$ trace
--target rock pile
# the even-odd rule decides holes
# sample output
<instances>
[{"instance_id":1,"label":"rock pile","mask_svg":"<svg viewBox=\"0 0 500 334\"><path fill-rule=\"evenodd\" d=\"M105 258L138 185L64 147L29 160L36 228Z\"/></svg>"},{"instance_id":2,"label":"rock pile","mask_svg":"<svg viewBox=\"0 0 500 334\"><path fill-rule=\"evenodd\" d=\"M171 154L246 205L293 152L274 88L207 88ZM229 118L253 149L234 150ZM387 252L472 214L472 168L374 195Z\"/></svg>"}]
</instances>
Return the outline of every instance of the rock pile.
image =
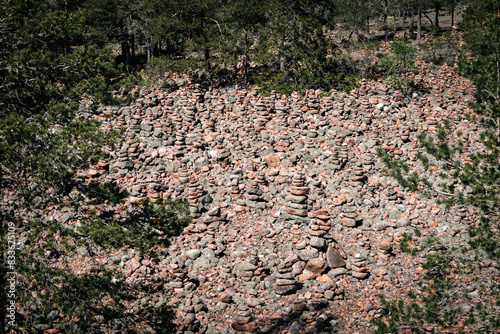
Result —
<instances>
[{"instance_id":1,"label":"rock pile","mask_svg":"<svg viewBox=\"0 0 500 334\"><path fill-rule=\"evenodd\" d=\"M308 199L308 195L310 191L309 187L305 186L305 176L302 174L297 174L293 176L289 200L287 204L286 212L289 216L290 219L295 219L301 221L308 221L307 214L309 210Z\"/></svg>"},{"instance_id":2,"label":"rock pile","mask_svg":"<svg viewBox=\"0 0 500 334\"><path fill-rule=\"evenodd\" d=\"M361 81L359 87L349 93L335 91L324 97L312 90L302 97L298 95L261 97L246 88L212 88L207 91L186 84L175 91L145 90L132 106L100 108L93 115L108 129L127 128L122 146L87 173L94 179L119 183L131 192L130 203L169 197L188 198L194 221L163 255L155 269L157 279L165 280L166 298L179 302L178 319L186 330L203 333L255 332L272 329L278 332L284 323L312 332L342 330L347 333L370 332L367 318L380 315L380 307L366 308L365 296L376 296L387 287L383 294L404 295L404 289L418 280L420 272L396 246L403 233L412 233L417 226L423 235L438 234L450 242L458 242L472 216L463 206L449 213L428 198L409 192L383 173L375 148L382 147L393 157L400 157L419 172L425 171L415 156L420 150L416 136L419 130L436 131L438 122L445 118L452 119L454 130L465 142L464 150L472 150L478 139L477 129L462 115L470 111L467 103L472 97L472 85L445 66L428 74L426 64L419 64L421 84L428 88L409 97L378 82ZM437 184L441 181L437 175L430 175L429 182ZM347 296L358 296L356 301L343 300ZM152 275L144 271L144 279L151 279Z\"/></svg>"}]
</instances>

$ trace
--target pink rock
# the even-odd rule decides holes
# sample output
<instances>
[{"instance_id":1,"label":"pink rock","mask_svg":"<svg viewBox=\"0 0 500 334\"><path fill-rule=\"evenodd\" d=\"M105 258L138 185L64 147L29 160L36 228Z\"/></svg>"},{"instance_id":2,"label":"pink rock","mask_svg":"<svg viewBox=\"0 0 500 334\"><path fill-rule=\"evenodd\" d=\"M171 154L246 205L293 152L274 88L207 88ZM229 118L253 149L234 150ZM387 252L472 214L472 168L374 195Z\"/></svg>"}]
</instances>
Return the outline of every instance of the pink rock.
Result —
<instances>
[{"instance_id":1,"label":"pink rock","mask_svg":"<svg viewBox=\"0 0 500 334\"><path fill-rule=\"evenodd\" d=\"M367 272L352 272L352 276L359 279L364 279L368 277L369 275L369 273Z\"/></svg>"},{"instance_id":2,"label":"pink rock","mask_svg":"<svg viewBox=\"0 0 500 334\"><path fill-rule=\"evenodd\" d=\"M382 239L377 242L377 246L382 250L387 252L391 251L392 247L392 245L390 241L386 239Z\"/></svg>"},{"instance_id":3,"label":"pink rock","mask_svg":"<svg viewBox=\"0 0 500 334\"><path fill-rule=\"evenodd\" d=\"M330 268L334 269L339 267L343 267L347 264L346 263L342 257L342 255L334 248L330 245L327 251L326 256L327 261Z\"/></svg>"},{"instance_id":4,"label":"pink rock","mask_svg":"<svg viewBox=\"0 0 500 334\"><path fill-rule=\"evenodd\" d=\"M324 271L325 267L325 261L321 258L312 258L314 259L310 259L307 263L305 269L313 273L318 274Z\"/></svg>"}]
</instances>

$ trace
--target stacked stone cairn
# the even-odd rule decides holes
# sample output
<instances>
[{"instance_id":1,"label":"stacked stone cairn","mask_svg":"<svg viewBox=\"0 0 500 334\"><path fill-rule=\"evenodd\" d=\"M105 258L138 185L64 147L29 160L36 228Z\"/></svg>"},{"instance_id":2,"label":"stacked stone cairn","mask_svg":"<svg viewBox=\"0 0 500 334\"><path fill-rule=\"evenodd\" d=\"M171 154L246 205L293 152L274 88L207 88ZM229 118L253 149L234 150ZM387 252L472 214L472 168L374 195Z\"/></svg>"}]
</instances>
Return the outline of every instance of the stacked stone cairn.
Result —
<instances>
[{"instance_id":1,"label":"stacked stone cairn","mask_svg":"<svg viewBox=\"0 0 500 334\"><path fill-rule=\"evenodd\" d=\"M356 253L352 262L352 277L359 279L364 279L368 278L369 274L369 272L367 266L366 260L362 255L358 253L357 255Z\"/></svg>"},{"instance_id":2,"label":"stacked stone cairn","mask_svg":"<svg viewBox=\"0 0 500 334\"><path fill-rule=\"evenodd\" d=\"M247 198L246 204L248 207L257 208L265 208L265 204L263 201L262 196L263 192L262 191L259 187L259 183L254 180L249 183L249 185L246 190L246 200Z\"/></svg>"},{"instance_id":3,"label":"stacked stone cairn","mask_svg":"<svg viewBox=\"0 0 500 334\"><path fill-rule=\"evenodd\" d=\"M364 168L362 163L361 162L357 162L354 166L354 170L352 174L351 175L351 180L357 185L362 185L366 182L367 178L365 174Z\"/></svg>"},{"instance_id":4,"label":"stacked stone cairn","mask_svg":"<svg viewBox=\"0 0 500 334\"><path fill-rule=\"evenodd\" d=\"M294 261L290 258L279 264L276 276L277 278L274 287L274 292L278 295L286 295L295 293L301 287L295 278L296 274L293 271L293 267Z\"/></svg>"},{"instance_id":5,"label":"stacked stone cairn","mask_svg":"<svg viewBox=\"0 0 500 334\"><path fill-rule=\"evenodd\" d=\"M286 211L290 219L296 220L298 221L309 222L309 218L307 218L307 215L309 208L307 201L308 201L308 195L310 191L310 188L305 186L305 178L304 174L295 174L292 180L291 194L289 198L289 203L287 204Z\"/></svg>"},{"instance_id":6,"label":"stacked stone cairn","mask_svg":"<svg viewBox=\"0 0 500 334\"><path fill-rule=\"evenodd\" d=\"M242 178L242 170L239 168L237 168L233 170L231 175L230 176L230 183L231 191L230 189L231 195L235 198L239 198L240 196L240 186Z\"/></svg>"},{"instance_id":7,"label":"stacked stone cairn","mask_svg":"<svg viewBox=\"0 0 500 334\"><path fill-rule=\"evenodd\" d=\"M204 194L203 188L196 177L191 177L189 182L187 186L188 197L187 197L190 204L191 214L193 218L197 218L201 216L201 210L200 212L201 206L199 200Z\"/></svg>"},{"instance_id":8,"label":"stacked stone cairn","mask_svg":"<svg viewBox=\"0 0 500 334\"><path fill-rule=\"evenodd\" d=\"M257 328L257 327L254 321L254 317L252 315L252 310L245 304L238 304L235 319L231 326L235 330L239 332L254 332Z\"/></svg>"},{"instance_id":9,"label":"stacked stone cairn","mask_svg":"<svg viewBox=\"0 0 500 334\"><path fill-rule=\"evenodd\" d=\"M176 133L175 137L174 156L178 158L184 157L185 153L186 144L185 141L185 136L186 132L182 129L178 129Z\"/></svg>"},{"instance_id":10,"label":"stacked stone cairn","mask_svg":"<svg viewBox=\"0 0 500 334\"><path fill-rule=\"evenodd\" d=\"M341 218L341 222L342 226L347 227L353 228L357 226L360 222L358 218L358 214L356 211L356 206L351 205L346 205L342 207L340 216ZM351 204L352 204L352 200L351 199Z\"/></svg>"},{"instance_id":11,"label":"stacked stone cairn","mask_svg":"<svg viewBox=\"0 0 500 334\"><path fill-rule=\"evenodd\" d=\"M329 232L331 228L330 213L326 210L320 210L313 212L309 213L308 217L315 218L311 220L311 226L310 224L311 229L309 233L312 241L314 237L315 238L321 238ZM319 247L323 248L324 244Z\"/></svg>"}]
</instances>

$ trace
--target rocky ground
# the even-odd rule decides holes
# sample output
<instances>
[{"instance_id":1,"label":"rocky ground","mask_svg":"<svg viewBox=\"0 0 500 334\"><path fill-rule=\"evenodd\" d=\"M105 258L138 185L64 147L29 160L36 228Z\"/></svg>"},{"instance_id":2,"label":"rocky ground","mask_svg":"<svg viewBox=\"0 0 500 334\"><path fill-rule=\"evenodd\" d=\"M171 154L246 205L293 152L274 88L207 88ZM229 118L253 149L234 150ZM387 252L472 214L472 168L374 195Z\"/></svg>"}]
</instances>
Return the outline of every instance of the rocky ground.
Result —
<instances>
[{"instance_id":1,"label":"rocky ground","mask_svg":"<svg viewBox=\"0 0 500 334\"><path fill-rule=\"evenodd\" d=\"M424 194L410 192L384 173L375 148L382 147L392 156L406 161L419 170L416 153L422 151L415 136L422 130L434 132L443 119L451 119L453 128L466 143L465 152L474 150L477 143L477 127L462 116L472 111L466 103L471 99L473 85L449 67L434 67L420 62L415 79L427 90L406 95L379 82L364 81L351 93L335 92L325 97L311 90L305 95L262 97L244 87L203 90L187 83L175 91L143 90L140 97L131 106L99 108L94 116L110 129L125 128L125 139L121 147L110 154L110 158L87 173L97 180L115 181L130 191L129 205L148 198L180 197L189 199L194 220L172 244L166 257L157 264L137 253L113 254L108 260L121 268L129 281L159 280L164 282L164 294L149 296L147 302L158 303L167 300L178 305L177 320L181 332L231 333L238 332L281 333L368 333L374 330L369 320L380 315L379 293L392 297L402 296L422 278L421 259L398 251L397 246L403 232L438 236L447 243L460 243L466 235L467 224L476 218L465 208L444 209ZM430 175L430 182L439 182L438 176Z\"/></svg>"}]
</instances>

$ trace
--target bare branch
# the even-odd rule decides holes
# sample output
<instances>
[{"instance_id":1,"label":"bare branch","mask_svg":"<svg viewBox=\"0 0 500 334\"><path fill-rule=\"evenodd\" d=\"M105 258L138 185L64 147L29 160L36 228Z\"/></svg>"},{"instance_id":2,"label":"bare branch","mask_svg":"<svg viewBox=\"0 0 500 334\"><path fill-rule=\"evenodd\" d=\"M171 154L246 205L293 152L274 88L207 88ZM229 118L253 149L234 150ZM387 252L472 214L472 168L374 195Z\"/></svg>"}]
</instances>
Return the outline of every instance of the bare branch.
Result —
<instances>
[{"instance_id":1,"label":"bare branch","mask_svg":"<svg viewBox=\"0 0 500 334\"><path fill-rule=\"evenodd\" d=\"M204 19L210 20L216 23L218 27L219 31L222 37L223 35L219 22L217 20L205 17Z\"/></svg>"}]
</instances>

